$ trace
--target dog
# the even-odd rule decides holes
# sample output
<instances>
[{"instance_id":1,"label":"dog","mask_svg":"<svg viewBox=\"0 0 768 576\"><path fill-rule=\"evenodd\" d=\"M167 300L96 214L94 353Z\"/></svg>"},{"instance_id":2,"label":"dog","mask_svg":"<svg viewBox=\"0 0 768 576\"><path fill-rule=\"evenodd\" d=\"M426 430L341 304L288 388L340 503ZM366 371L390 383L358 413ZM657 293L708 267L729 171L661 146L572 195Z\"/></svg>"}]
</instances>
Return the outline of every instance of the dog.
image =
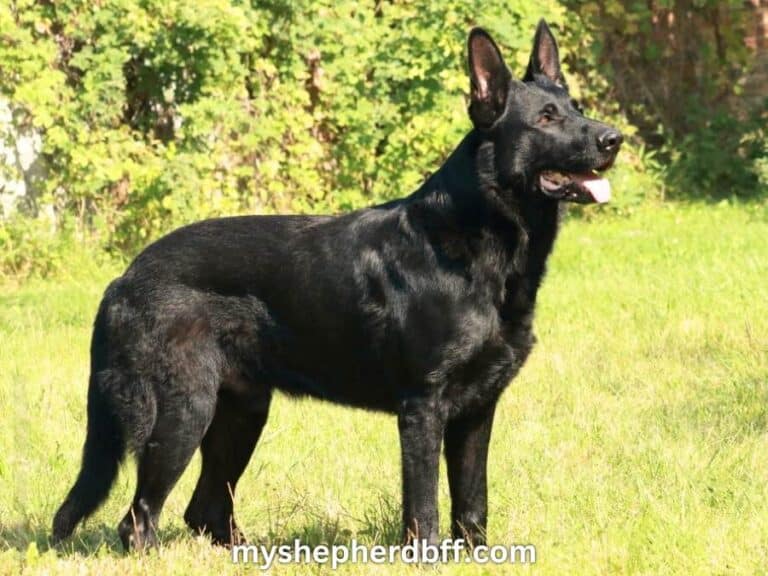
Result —
<instances>
[{"instance_id":1,"label":"dog","mask_svg":"<svg viewBox=\"0 0 768 576\"><path fill-rule=\"evenodd\" d=\"M203 468L184 518L190 528L225 546L245 542L233 516L233 493L264 428L274 390L397 415L402 461L402 522L404 539L438 542L438 471L441 448L444 443L451 500L451 535L478 544L486 542L488 448L497 400L524 363L536 341L532 329L536 297L558 229L564 202L604 202L610 198L610 186L598 173L612 166L623 139L618 129L585 117L567 90L553 33L542 19L536 31L529 65L522 80L514 79L491 35L477 27L468 36L471 130L442 166L408 197L337 216L252 216L211 219L180 228L148 246L104 293L93 327L86 436L80 473L53 521L54 542L63 539L106 498L125 453L131 450L138 459L137 486L131 507L117 529L126 550L156 546L158 520L165 500L199 446Z\"/></svg>"}]
</instances>

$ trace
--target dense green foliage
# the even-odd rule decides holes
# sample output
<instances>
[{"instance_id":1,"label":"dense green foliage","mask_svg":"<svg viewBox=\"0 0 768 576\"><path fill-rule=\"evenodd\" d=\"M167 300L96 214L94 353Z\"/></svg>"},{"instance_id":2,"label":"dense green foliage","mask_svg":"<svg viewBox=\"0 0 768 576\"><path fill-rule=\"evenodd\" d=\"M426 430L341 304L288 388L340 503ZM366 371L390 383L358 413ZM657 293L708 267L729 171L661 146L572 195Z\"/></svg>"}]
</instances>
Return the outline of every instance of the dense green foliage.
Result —
<instances>
[{"instance_id":1,"label":"dense green foliage","mask_svg":"<svg viewBox=\"0 0 768 576\"><path fill-rule=\"evenodd\" d=\"M534 7L524 2L491 1L479 9L474 1L456 0L449 3L402 2L363 7L354 1L282 1L245 3L229 0L203 0L193 3L176 0L110 0L97 4L75 0L57 3L22 1L0 6L0 89L12 105L15 128L20 131L38 130L44 135L38 180L30 180L37 204L53 204L60 218L71 217L78 232L101 233L100 243L131 250L167 228L204 216L245 211L338 211L407 194L433 169L469 129L464 97L468 83L464 69L466 32L474 23L489 27L503 45L511 65L521 72L527 59L535 22L544 13L560 32L563 51L569 55L577 46L573 28L564 30L565 10L554 0ZM6 268L22 269L24 265L6 254ZM0 239L12 247L12 230Z\"/></svg>"},{"instance_id":2,"label":"dense green foliage","mask_svg":"<svg viewBox=\"0 0 768 576\"><path fill-rule=\"evenodd\" d=\"M0 101L11 106L13 134L40 134L43 148L35 165L23 174L3 174L25 180L29 193L22 205L22 215L0 222L0 273L17 275L55 271L62 246L107 248L112 254L129 255L165 230L202 217L243 212L336 212L408 194L448 154L470 127L466 114L465 41L469 27L485 25L503 45L509 64L520 74L526 62L536 21L545 15L558 36L572 89L593 113L619 124L632 137L612 175L618 210L663 194L666 185L756 196L767 177L764 127L744 122L743 129L733 130L730 116L721 114L686 131L672 121L663 148L647 149L653 119L668 121L663 102L657 107L632 99L633 74L619 74L621 62L643 71L658 54L646 46L653 14L636 2L488 1L453 0L439 3L410 0L366 4L345 0L105 0L95 3L89 0L16 0L0 3ZM733 66L711 80L720 89L748 61L745 53L734 49ZM725 45L739 43L737 22ZM701 115L705 101L690 108Z\"/></svg>"},{"instance_id":3,"label":"dense green foliage","mask_svg":"<svg viewBox=\"0 0 768 576\"><path fill-rule=\"evenodd\" d=\"M169 1L108 0L95 8L91 2L40 3L24 2L0 8L0 28L9 31L0 54L2 89L12 104L17 125L43 130L44 177L39 185L44 201L55 201L59 210L100 221L119 245L130 245L137 238L200 216L244 210L340 210L409 192L468 129L462 96L467 83L463 67L466 29L477 20L492 25L515 54L524 55L538 12L519 6L510 13L503 2L493 2L478 15L473 1L454 1L449 6L412 2L362 7L357 2L279 1L248 4L229 0Z\"/></svg>"},{"instance_id":4,"label":"dense green foliage","mask_svg":"<svg viewBox=\"0 0 768 576\"><path fill-rule=\"evenodd\" d=\"M591 46L593 58L580 57L574 64L582 74L590 74L590 67L596 66L595 82L605 82L605 93L616 99L632 123L639 127L642 139L661 152L668 169L666 176L673 196L709 198L736 196L746 198L764 195L768 189L768 96L763 85L756 85L752 91L757 94L746 100L740 97L750 85L756 55L747 47L745 39L756 15L743 0L667 0L655 2L637 2L625 0L565 1L579 15L582 27L599 32Z\"/></svg>"}]
</instances>

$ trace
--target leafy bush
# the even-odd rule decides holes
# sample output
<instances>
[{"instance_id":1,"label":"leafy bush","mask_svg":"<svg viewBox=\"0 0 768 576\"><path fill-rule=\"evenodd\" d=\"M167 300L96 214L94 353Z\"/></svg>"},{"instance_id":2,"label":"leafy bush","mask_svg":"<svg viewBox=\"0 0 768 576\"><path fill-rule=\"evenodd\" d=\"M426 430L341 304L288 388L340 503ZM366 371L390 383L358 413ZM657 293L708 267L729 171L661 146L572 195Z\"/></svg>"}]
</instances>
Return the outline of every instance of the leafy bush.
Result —
<instances>
[{"instance_id":1,"label":"leafy bush","mask_svg":"<svg viewBox=\"0 0 768 576\"><path fill-rule=\"evenodd\" d=\"M468 84L465 68L466 33L473 24L487 26L502 45L510 63L521 74L528 57L535 23L544 14L557 31L573 88L595 111L631 132L632 128L601 95L607 84L584 61L591 62L590 44L597 38L556 0L533 4L519 0L424 2L410 0L363 5L349 0L197 0L122 0L46 2L22 0L0 5L0 95L10 102L17 131L37 130L42 136L41 168L29 182L38 206L53 206L60 227L68 218L77 233L119 253L132 252L168 228L207 216L247 212L340 211L408 194L452 149L469 129L465 100ZM617 170L628 189L625 204L636 202L658 189L654 174L642 175L648 156L635 138Z\"/></svg>"},{"instance_id":2,"label":"leafy bush","mask_svg":"<svg viewBox=\"0 0 768 576\"><path fill-rule=\"evenodd\" d=\"M765 195L768 188L765 167L768 162L768 141L765 128L768 116L742 120L722 111L703 118L696 130L681 137L676 146L668 148L671 161L669 173L673 189L681 196L680 191L686 191L685 197L692 198L701 197L708 198L729 197L752 198Z\"/></svg>"},{"instance_id":3,"label":"leafy bush","mask_svg":"<svg viewBox=\"0 0 768 576\"><path fill-rule=\"evenodd\" d=\"M74 220L70 217L66 217L56 224L48 217L31 218L18 214L6 220L0 228L0 280L5 281L23 280L31 276L42 277L54 275L58 278L91 277L105 266L114 267L122 261L99 249L96 239L78 237L75 229Z\"/></svg>"},{"instance_id":4,"label":"leafy bush","mask_svg":"<svg viewBox=\"0 0 768 576\"><path fill-rule=\"evenodd\" d=\"M16 216L3 223L0 229L0 276L8 275L12 276L23 277L33 274L40 275L46 275L57 270L61 254L60 243L58 239L63 236L58 235L51 222L46 226L42 219L33 219L21 216Z\"/></svg>"},{"instance_id":5,"label":"leafy bush","mask_svg":"<svg viewBox=\"0 0 768 576\"><path fill-rule=\"evenodd\" d=\"M581 2L566 0L565 4L580 15L582 24L594 40L573 64L580 73L591 77L590 85L599 87L598 94L616 102L631 122L638 127L641 139L656 150L665 170L670 196L681 198L763 197L768 191L764 179L760 180L761 167L765 165L767 102L751 104L740 99L742 82L753 64L755 54L748 49L744 41L754 13L742 0L669 0L662 2L636 2L632 0L604 0Z\"/></svg>"}]
</instances>

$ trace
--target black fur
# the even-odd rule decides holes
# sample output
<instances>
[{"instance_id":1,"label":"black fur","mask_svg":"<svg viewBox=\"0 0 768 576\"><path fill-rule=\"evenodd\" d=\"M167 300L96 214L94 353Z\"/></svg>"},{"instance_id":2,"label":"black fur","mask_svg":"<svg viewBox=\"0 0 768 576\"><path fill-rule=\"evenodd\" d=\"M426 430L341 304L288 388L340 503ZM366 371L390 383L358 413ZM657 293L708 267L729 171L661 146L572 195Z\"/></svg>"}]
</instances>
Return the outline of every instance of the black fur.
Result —
<instances>
[{"instance_id":1,"label":"black fur","mask_svg":"<svg viewBox=\"0 0 768 576\"><path fill-rule=\"evenodd\" d=\"M216 542L229 543L242 539L233 521L232 492L260 436L274 390L397 414L402 450L404 536L438 539L437 494L438 460L444 440L450 486L453 536L484 542L487 515L486 462L495 404L504 389L521 367L533 346L532 322L536 296L557 231L562 197L541 190L536 176L543 170L581 172L610 165L621 139L614 129L611 147L599 144L609 127L583 117L569 97L560 69L555 41L543 20L537 31L533 55L524 81L514 81L491 37L477 28L470 35L471 117L475 127L437 172L408 198L339 216L272 216L213 219L182 228L151 244L107 290L95 321L88 403L88 429L80 475L54 520L54 539L62 539L106 497L126 448L138 455L138 483L133 504L118 529L124 546L140 549L156 543L156 524L165 499L198 447L203 451L202 473L184 518L192 529L208 532Z\"/></svg>"}]
</instances>

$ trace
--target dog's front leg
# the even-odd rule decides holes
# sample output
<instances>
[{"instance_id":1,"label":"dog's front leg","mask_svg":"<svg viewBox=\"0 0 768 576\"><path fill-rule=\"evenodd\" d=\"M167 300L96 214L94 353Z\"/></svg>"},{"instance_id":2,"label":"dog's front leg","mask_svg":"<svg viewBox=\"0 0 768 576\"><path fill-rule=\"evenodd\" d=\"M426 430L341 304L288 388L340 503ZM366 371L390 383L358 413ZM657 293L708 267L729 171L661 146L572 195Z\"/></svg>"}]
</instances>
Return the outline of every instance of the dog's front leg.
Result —
<instances>
[{"instance_id":1,"label":"dog's front leg","mask_svg":"<svg viewBox=\"0 0 768 576\"><path fill-rule=\"evenodd\" d=\"M426 540L432 544L437 544L439 527L437 497L439 459L444 425L444 420L438 409L437 403L432 397L411 398L402 403L398 416L398 424L401 444L404 540L408 541L415 540Z\"/></svg>"},{"instance_id":2,"label":"dog's front leg","mask_svg":"<svg viewBox=\"0 0 768 576\"><path fill-rule=\"evenodd\" d=\"M458 418L447 423L445 434L445 451L451 500L452 519L451 528L453 538L468 540L472 546L486 543L487 512L487 478L486 471L488 451L495 407L493 405L479 413Z\"/></svg>"}]
</instances>

